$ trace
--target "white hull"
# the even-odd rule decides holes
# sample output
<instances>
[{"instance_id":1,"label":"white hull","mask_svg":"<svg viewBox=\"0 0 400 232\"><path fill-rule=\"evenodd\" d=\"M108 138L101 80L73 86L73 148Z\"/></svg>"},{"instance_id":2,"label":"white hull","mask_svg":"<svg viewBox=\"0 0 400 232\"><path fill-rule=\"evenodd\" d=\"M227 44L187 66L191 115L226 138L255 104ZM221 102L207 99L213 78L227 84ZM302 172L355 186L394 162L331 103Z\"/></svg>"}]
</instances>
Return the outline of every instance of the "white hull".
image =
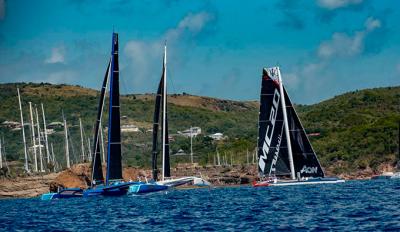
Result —
<instances>
[{"instance_id":1,"label":"white hull","mask_svg":"<svg viewBox=\"0 0 400 232\"><path fill-rule=\"evenodd\" d=\"M324 184L330 184L343 183L346 181L344 180L330 180L328 181L286 181L288 182L284 181L275 183L270 183L269 186L284 186L301 185L307 185Z\"/></svg>"},{"instance_id":2,"label":"white hull","mask_svg":"<svg viewBox=\"0 0 400 232\"><path fill-rule=\"evenodd\" d=\"M175 179L170 179L162 181L158 181L157 184L162 185L168 186L170 187L174 187L182 185L189 183L191 183L195 186L211 186L211 183L201 178L192 176L190 177L183 177Z\"/></svg>"}]
</instances>

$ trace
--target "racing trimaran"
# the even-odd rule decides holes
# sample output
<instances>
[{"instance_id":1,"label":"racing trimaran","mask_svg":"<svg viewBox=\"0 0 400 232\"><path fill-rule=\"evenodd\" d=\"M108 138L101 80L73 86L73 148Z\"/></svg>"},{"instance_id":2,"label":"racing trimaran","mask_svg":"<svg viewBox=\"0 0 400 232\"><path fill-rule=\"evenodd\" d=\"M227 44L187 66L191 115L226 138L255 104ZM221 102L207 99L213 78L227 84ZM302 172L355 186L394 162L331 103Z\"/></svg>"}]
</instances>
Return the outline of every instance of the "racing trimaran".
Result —
<instances>
[{"instance_id":1,"label":"racing trimaran","mask_svg":"<svg viewBox=\"0 0 400 232\"><path fill-rule=\"evenodd\" d=\"M281 75L279 67L264 68L263 71L261 89L259 118L258 129L258 139L257 143L258 149L258 167L260 180L252 182L254 187L269 186L304 185L313 184L341 183L345 181L334 177L325 177L325 174L315 153L292 103L282 83Z\"/></svg>"}]
</instances>

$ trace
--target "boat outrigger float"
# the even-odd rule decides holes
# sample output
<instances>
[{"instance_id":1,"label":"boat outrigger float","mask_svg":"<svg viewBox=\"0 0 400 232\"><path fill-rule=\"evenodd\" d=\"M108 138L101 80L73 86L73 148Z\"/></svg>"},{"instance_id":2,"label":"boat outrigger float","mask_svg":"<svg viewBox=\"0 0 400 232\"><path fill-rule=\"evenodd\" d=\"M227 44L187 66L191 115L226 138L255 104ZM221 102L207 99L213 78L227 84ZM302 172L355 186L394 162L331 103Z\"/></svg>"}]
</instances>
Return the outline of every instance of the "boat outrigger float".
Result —
<instances>
[{"instance_id":1,"label":"boat outrigger float","mask_svg":"<svg viewBox=\"0 0 400 232\"><path fill-rule=\"evenodd\" d=\"M274 67L263 70L260 103L258 134L258 139L257 143L258 149L258 167L261 180L252 182L254 187L273 186L306 185L315 184L341 183L346 181L333 177L326 177L322 168L303 127L292 103L282 83L281 75L279 67Z\"/></svg>"}]
</instances>

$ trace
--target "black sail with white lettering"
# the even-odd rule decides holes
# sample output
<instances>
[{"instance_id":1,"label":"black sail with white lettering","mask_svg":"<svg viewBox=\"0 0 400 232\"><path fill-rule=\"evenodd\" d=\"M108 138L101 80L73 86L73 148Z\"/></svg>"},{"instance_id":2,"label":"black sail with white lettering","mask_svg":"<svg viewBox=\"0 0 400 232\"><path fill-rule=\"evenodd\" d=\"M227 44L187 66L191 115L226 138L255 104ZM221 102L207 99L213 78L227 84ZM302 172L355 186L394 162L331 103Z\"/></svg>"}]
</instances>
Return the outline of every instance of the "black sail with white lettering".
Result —
<instances>
[{"instance_id":1,"label":"black sail with white lettering","mask_svg":"<svg viewBox=\"0 0 400 232\"><path fill-rule=\"evenodd\" d=\"M288 119L290 137L293 156L294 167L296 175L300 174L301 177L324 177L324 173L321 166L303 127L298 116L288 95L284 88L285 99Z\"/></svg>"},{"instance_id":2,"label":"black sail with white lettering","mask_svg":"<svg viewBox=\"0 0 400 232\"><path fill-rule=\"evenodd\" d=\"M288 152L284 135L284 130L283 115L281 103L281 96L279 92L279 84L278 80L274 79L269 69L264 69L262 78L260 102L258 137L258 165L259 171L262 176L289 175L290 173L288 158Z\"/></svg>"}]
</instances>

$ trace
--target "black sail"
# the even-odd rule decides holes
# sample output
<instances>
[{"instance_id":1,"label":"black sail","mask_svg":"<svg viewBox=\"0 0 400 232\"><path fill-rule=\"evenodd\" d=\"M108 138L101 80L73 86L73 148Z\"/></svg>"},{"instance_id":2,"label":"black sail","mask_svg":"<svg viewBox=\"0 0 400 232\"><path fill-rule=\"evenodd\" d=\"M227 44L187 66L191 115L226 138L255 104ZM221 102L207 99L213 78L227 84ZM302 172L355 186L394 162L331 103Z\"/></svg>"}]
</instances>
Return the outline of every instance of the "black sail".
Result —
<instances>
[{"instance_id":1,"label":"black sail","mask_svg":"<svg viewBox=\"0 0 400 232\"><path fill-rule=\"evenodd\" d=\"M290 174L287 145L284 131L283 112L281 102L281 95L279 91L279 84L268 69L264 69L262 79L261 88L258 135L258 166L260 174L264 176L282 175L286 175Z\"/></svg>"},{"instance_id":2,"label":"black sail","mask_svg":"<svg viewBox=\"0 0 400 232\"><path fill-rule=\"evenodd\" d=\"M293 159L295 171L296 174L299 173L301 177L324 177L324 173L316 155L308 138L305 131L289 97L285 89L284 90L285 100L286 104L288 121L289 127L289 131L293 156Z\"/></svg>"},{"instance_id":3,"label":"black sail","mask_svg":"<svg viewBox=\"0 0 400 232\"><path fill-rule=\"evenodd\" d=\"M94 181L97 184L105 183L104 182L103 172L102 169L100 151L100 143L99 134L100 126L102 115L104 105L104 101L105 95L108 79L110 66L110 62L109 61L103 82L100 95L98 111L97 115L95 128L93 141L92 160L92 182L91 184L92 186Z\"/></svg>"},{"instance_id":4,"label":"black sail","mask_svg":"<svg viewBox=\"0 0 400 232\"><path fill-rule=\"evenodd\" d=\"M110 95L109 114L108 137L108 149L107 170L106 183L108 186L109 180L117 180L122 179L121 147L121 139L120 118L120 114L119 73L118 50L118 34L113 32L112 53L111 69L110 82Z\"/></svg>"},{"instance_id":5,"label":"black sail","mask_svg":"<svg viewBox=\"0 0 400 232\"><path fill-rule=\"evenodd\" d=\"M164 123L165 121L165 132L162 137L161 140L164 146L163 166L163 177L170 177L170 169L169 146L168 122L167 105L167 101L164 102L164 97L167 98L167 94L166 89L164 85L165 80L166 64L164 59L163 61L163 66L162 73L156 96L154 116L153 117L153 134L152 157L152 163L153 179L157 181L157 172L158 174L157 165L157 158L158 152L157 148L158 140L158 130L160 123L160 110L162 114L161 118ZM163 112L163 108L165 104L165 112ZM166 52L164 58L166 60Z\"/></svg>"},{"instance_id":6,"label":"black sail","mask_svg":"<svg viewBox=\"0 0 400 232\"><path fill-rule=\"evenodd\" d=\"M156 181L158 172L157 167L157 158L158 152L157 148L158 140L158 131L159 127L160 111L162 94L161 93L163 86L163 77L163 73L158 87L155 103L155 106L153 118L153 130L152 151L152 168L153 180Z\"/></svg>"}]
</instances>

